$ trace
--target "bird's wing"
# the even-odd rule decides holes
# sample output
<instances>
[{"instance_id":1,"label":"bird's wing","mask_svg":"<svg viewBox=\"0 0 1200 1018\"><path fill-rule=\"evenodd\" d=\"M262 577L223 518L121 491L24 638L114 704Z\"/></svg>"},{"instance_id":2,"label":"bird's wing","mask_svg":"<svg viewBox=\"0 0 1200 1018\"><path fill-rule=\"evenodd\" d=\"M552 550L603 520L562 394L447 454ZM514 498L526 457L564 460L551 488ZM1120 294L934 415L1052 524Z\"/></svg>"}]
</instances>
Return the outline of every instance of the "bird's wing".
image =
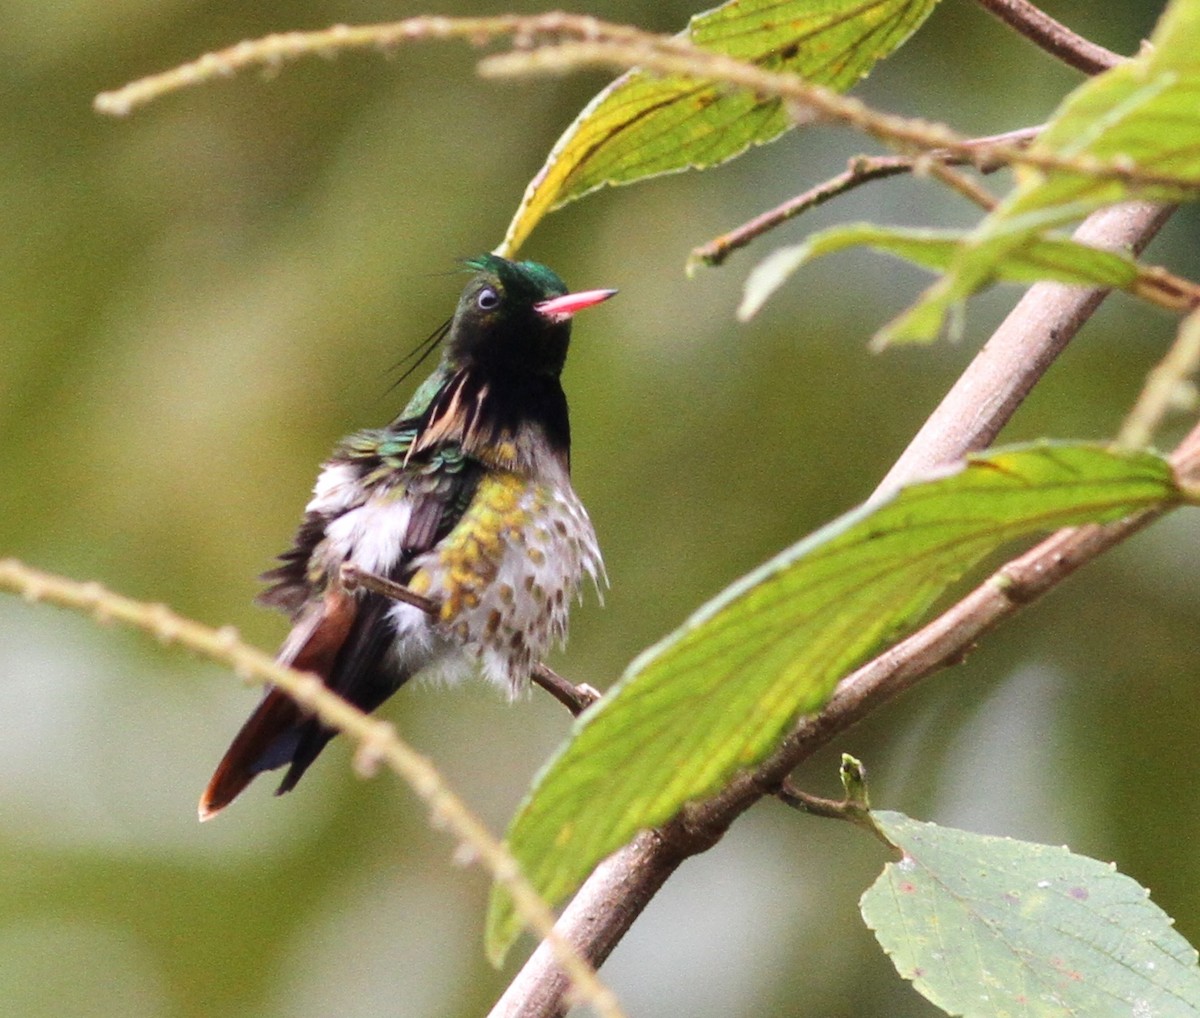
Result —
<instances>
[{"instance_id":1,"label":"bird's wing","mask_svg":"<svg viewBox=\"0 0 1200 1018\"><path fill-rule=\"evenodd\" d=\"M414 557L433 547L451 529L468 506L483 467L452 445L441 446L408 463L411 435L377 431L356 436L342 446L324 468L292 548L281 557L283 564L264 576L271 584L259 600L292 612L294 626L278 656L282 663L319 675L325 684L364 711L374 710L410 677L388 668L385 658L394 634L385 617L393 602L374 592L351 594L343 589L336 574L342 561L328 549L329 528L353 510L367 511L377 504L407 517L398 556L387 577L405 583ZM209 818L234 799L259 772L290 764L279 792L290 790L334 734L277 689L270 689L230 746L201 798L200 816Z\"/></svg>"},{"instance_id":2,"label":"bird's wing","mask_svg":"<svg viewBox=\"0 0 1200 1018\"><path fill-rule=\"evenodd\" d=\"M297 622L306 605L323 590L328 581L317 553L325 540L329 525L348 513L365 505L382 487L402 482L404 475L403 465L416 435L415 427L360 432L344 440L324 464L291 547L278 557L282 564L261 575L268 586L259 596L259 602L291 613Z\"/></svg>"}]
</instances>

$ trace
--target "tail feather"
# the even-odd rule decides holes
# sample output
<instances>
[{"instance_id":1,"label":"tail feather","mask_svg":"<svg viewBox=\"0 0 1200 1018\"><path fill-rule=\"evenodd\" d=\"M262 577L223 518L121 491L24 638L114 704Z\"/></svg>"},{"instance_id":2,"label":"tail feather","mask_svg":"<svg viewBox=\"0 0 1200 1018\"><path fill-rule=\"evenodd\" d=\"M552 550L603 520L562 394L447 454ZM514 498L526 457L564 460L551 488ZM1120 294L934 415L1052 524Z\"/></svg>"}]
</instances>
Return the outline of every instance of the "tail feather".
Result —
<instances>
[{"instance_id":1,"label":"tail feather","mask_svg":"<svg viewBox=\"0 0 1200 1018\"><path fill-rule=\"evenodd\" d=\"M374 711L405 682L409 676L392 673L382 666L394 633L384 617L393 602L383 596L371 593L366 595L359 604L358 611L327 684L336 692L364 712ZM297 741L291 756L289 769L276 792L281 795L291 790L335 734L334 730L311 718L297 732Z\"/></svg>"},{"instance_id":2,"label":"tail feather","mask_svg":"<svg viewBox=\"0 0 1200 1018\"><path fill-rule=\"evenodd\" d=\"M276 689L271 689L234 739L212 776L200 800L199 813L201 821L209 819L235 799L258 774L289 762L295 750L301 728L308 719L290 697Z\"/></svg>"},{"instance_id":3,"label":"tail feather","mask_svg":"<svg viewBox=\"0 0 1200 1018\"><path fill-rule=\"evenodd\" d=\"M210 819L237 797L257 774L291 762L301 742L305 728L315 723L289 696L272 687L235 737L216 769L200 799L199 814L201 820ZM355 599L344 591L332 590L310 611L300 616L280 655L280 660L299 670L314 672L328 685L335 670L339 655L353 627L357 613Z\"/></svg>"},{"instance_id":4,"label":"tail feather","mask_svg":"<svg viewBox=\"0 0 1200 1018\"><path fill-rule=\"evenodd\" d=\"M330 592L308 618L301 618L286 642L280 658L297 669L317 673L328 687L362 710L370 712L384 702L409 676L390 673L383 663L394 632L385 617L391 601L377 594L368 594L358 599L343 592ZM297 706L288 695L272 687L234 739L201 797L199 811L201 820L209 819L231 802L261 772L290 765L276 793L281 795L294 787L336 732Z\"/></svg>"}]
</instances>

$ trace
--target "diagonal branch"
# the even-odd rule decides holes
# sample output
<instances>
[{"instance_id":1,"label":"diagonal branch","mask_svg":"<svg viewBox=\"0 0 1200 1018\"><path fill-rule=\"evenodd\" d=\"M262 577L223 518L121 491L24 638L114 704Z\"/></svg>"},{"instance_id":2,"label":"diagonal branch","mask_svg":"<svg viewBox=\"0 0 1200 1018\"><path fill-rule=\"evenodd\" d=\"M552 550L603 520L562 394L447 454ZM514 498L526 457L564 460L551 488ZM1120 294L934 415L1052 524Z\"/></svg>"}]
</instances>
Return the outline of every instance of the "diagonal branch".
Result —
<instances>
[{"instance_id":1,"label":"diagonal branch","mask_svg":"<svg viewBox=\"0 0 1200 1018\"><path fill-rule=\"evenodd\" d=\"M1005 567L951 610L846 678L820 714L803 719L774 755L754 771L741 775L713 799L685 809L663 828L643 832L597 867L563 912L556 929L592 964L599 967L663 884L686 859L712 847L736 819L759 799L776 793L787 774L820 747L872 711L933 672L962 660L979 637L1055 586L1078 568L1148 524L1156 514L1144 513L1129 520L1060 532ZM1070 339L1101 303L1107 291L1042 283L1032 287L978 355L878 488L878 494L990 443ZM556 1018L565 1014L568 983L545 943L537 948L492 1010L488 1018ZM1142 250L1169 216L1171 211L1139 202L1095 212L1079 229L1095 245ZM1197 427L1176 452L1175 467L1193 479L1200 471L1200 431Z\"/></svg>"},{"instance_id":2,"label":"diagonal branch","mask_svg":"<svg viewBox=\"0 0 1200 1018\"><path fill-rule=\"evenodd\" d=\"M1070 66L1092 76L1123 62L1123 57L1079 35L1043 12L1027 0L977 0L981 6L1041 48Z\"/></svg>"}]
</instances>

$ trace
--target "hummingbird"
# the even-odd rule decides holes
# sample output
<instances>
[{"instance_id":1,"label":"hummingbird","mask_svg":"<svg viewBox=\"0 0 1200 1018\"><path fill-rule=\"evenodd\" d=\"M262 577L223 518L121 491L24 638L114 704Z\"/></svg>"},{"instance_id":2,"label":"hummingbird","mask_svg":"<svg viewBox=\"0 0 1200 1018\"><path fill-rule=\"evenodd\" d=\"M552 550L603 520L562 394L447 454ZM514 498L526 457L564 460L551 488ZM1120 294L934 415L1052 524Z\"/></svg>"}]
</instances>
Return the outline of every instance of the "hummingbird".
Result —
<instances>
[{"instance_id":1,"label":"hummingbird","mask_svg":"<svg viewBox=\"0 0 1200 1018\"><path fill-rule=\"evenodd\" d=\"M325 685L364 711L373 711L417 673L454 681L476 671L514 696L527 687L530 670L552 645L565 642L569 603L579 595L586 575L598 586L605 574L592 523L571 484L568 404L560 380L568 349L573 314L613 296L611 288L570 293L560 277L544 265L486 254L464 262L473 273L450 320L430 338L443 341L442 359L396 419L382 429L360 431L343 440L323 466L292 546L263 578L269 584L258 600L291 614L292 627L277 656L280 662L318 675ZM260 772L288 767L276 794L290 791L336 733L272 686L233 740L200 799L202 821L223 810ZM343 580L345 566L404 585L437 605L435 614Z\"/></svg>"}]
</instances>

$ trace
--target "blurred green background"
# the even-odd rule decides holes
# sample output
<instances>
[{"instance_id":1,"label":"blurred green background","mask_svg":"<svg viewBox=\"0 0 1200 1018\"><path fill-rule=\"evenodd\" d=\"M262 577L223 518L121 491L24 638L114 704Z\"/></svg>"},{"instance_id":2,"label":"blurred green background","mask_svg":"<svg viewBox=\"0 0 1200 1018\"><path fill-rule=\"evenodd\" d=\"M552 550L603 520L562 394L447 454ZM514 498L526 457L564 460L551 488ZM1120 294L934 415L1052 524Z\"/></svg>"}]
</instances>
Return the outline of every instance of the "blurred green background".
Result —
<instances>
[{"instance_id":1,"label":"blurred green background","mask_svg":"<svg viewBox=\"0 0 1200 1018\"><path fill-rule=\"evenodd\" d=\"M286 620L253 605L257 576L288 543L321 459L343 433L389 420L412 388L390 391L396 362L449 313L461 284L453 260L494 247L530 175L603 76L488 83L475 78L471 50L447 43L298 63L269 80L253 73L174 96L119 122L92 114L94 93L250 36L418 14L540 9L532 5L104 0L33 3L3 3L0 288L0 553L156 601L274 648ZM396 778L358 781L336 743L293 795L276 801L263 780L218 822L199 828L193 807L202 784L258 695L218 668L45 606L0 597L0 1013L25 1016L463 1016L485 1013L529 945L497 973L481 957L485 877L451 862L451 844ZM866 338L925 283L919 272L864 254L809 267L748 327L732 316L752 253L688 282L681 269L688 249L836 171L862 146L846 132L821 127L795 134L728 167L599 194L550 218L522 254L554 265L574 287L619 286L619 299L580 320L565 382L573 407L576 479L605 549L612 591L575 612L571 650L551 662L573 679L606 688L629 660L727 582L865 496L1018 293L1006 288L973 302L962 344L868 355ZM1062 844L1117 864L1145 884L1193 942L1200 940L1200 886L1195 635L1200 603L1200 513L1171 517L987 640L965 664L877 714L804 768L802 785L832 793L838 752L852 751L869 765L875 802L947 824ZM862 833L764 802L668 885L604 970L633 1015L928 1015L937 1013L898 979L857 917L856 900L884 859ZM1041 121L1077 79L964 0L945 0L925 29L862 90L876 104L985 134ZM384 710L498 831L568 724L564 712L542 694L511 706L480 684L460 689L409 688ZM1173 332L1169 317L1113 298L1014 421L1007 438L1109 436ZM782 231L756 253L838 219L965 225L973 211L923 181L877 184ZM1061 0L1044 6L1101 43L1133 53L1161 5ZM567 4L570 8L666 31L686 23L685 2ZM1197 218L1181 213L1151 250L1154 258L1197 277Z\"/></svg>"}]
</instances>

